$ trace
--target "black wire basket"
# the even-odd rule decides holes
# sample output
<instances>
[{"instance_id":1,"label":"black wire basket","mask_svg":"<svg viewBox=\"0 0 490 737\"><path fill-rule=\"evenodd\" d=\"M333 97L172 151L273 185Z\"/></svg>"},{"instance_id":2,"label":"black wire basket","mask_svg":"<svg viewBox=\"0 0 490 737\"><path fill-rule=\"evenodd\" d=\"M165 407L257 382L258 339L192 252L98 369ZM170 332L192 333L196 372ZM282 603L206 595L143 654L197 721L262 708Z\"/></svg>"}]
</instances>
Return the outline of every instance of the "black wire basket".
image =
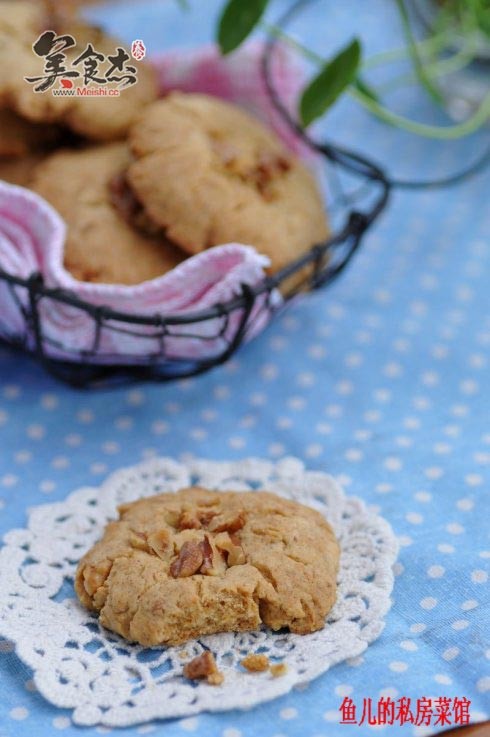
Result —
<instances>
[{"instance_id":1,"label":"black wire basket","mask_svg":"<svg viewBox=\"0 0 490 737\"><path fill-rule=\"evenodd\" d=\"M14 330L0 317L0 338L34 355L51 374L74 386L82 387L144 379L165 381L197 375L227 361L241 345L296 296L326 286L342 272L358 249L366 232L385 207L389 198L390 183L382 170L367 158L333 145L313 141L291 117L279 98L272 82L271 63L277 40L271 36L266 43L262 59L262 71L268 92L275 107L285 120L314 152L325 159L330 186L336 194L328 209L336 230L326 242L321 243L277 273L254 285L242 284L240 292L234 298L205 310L181 315L140 315L129 312L119 312L81 300L74 293L46 287L41 273L33 274L25 280L0 269L0 284L7 287L18 312L18 328ZM75 315L78 311L92 324L91 347L80 350L55 340L45 328L43 316L47 311L68 309ZM130 335L133 346L136 339L141 346L141 351L111 355L104 351L102 338L107 330L122 341ZM283 17L281 24L285 26L292 14Z\"/></svg>"}]
</instances>

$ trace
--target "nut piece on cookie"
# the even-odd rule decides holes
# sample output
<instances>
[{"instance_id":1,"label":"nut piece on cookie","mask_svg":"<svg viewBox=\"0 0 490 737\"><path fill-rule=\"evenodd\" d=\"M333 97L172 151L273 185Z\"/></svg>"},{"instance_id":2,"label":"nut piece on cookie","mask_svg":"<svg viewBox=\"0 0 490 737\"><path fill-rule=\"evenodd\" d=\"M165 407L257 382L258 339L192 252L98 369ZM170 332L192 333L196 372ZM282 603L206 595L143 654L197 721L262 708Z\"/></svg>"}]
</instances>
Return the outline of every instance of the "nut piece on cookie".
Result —
<instances>
[{"instance_id":1,"label":"nut piece on cookie","mask_svg":"<svg viewBox=\"0 0 490 737\"><path fill-rule=\"evenodd\" d=\"M177 557L170 566L170 574L175 578L179 578L191 576L198 572L203 564L204 558L202 544L195 541L186 541L183 545Z\"/></svg>"},{"instance_id":2,"label":"nut piece on cookie","mask_svg":"<svg viewBox=\"0 0 490 737\"><path fill-rule=\"evenodd\" d=\"M271 260L271 271L276 271L327 238L328 228L323 201L314 177L308 169L284 147L275 134L262 123L241 109L221 100L203 95L175 92L149 106L131 129L130 144L134 159L128 168L127 181L146 212L148 219L165 230L169 238L191 255L216 245L237 242L254 246Z\"/></svg>"},{"instance_id":3,"label":"nut piece on cookie","mask_svg":"<svg viewBox=\"0 0 490 737\"><path fill-rule=\"evenodd\" d=\"M267 492L213 492L192 486L175 493L165 493L124 505L119 509L120 519L108 525L102 539L80 560L75 581L76 592L84 606L99 612L100 624L130 640L148 646L179 644L208 634L257 630L262 623L276 631L286 627L297 633L308 633L322 628L335 599L339 549L330 526L316 510ZM200 520L201 527L180 527L184 518ZM221 520L232 528L240 527L235 532L221 531ZM220 520L217 531L210 530L212 520Z\"/></svg>"},{"instance_id":4,"label":"nut piece on cookie","mask_svg":"<svg viewBox=\"0 0 490 737\"><path fill-rule=\"evenodd\" d=\"M202 522L197 510L189 506L183 509L179 519L178 526L179 530L192 529L202 529Z\"/></svg>"},{"instance_id":5,"label":"nut piece on cookie","mask_svg":"<svg viewBox=\"0 0 490 737\"><path fill-rule=\"evenodd\" d=\"M204 561L202 566L200 572L206 575L213 576L218 576L225 575L227 568L230 567L228 560L216 544L216 539L212 536L205 535L201 544L204 557ZM243 562L246 562L244 558Z\"/></svg>"},{"instance_id":6,"label":"nut piece on cookie","mask_svg":"<svg viewBox=\"0 0 490 737\"><path fill-rule=\"evenodd\" d=\"M195 658L185 665L183 670L184 676L190 680L195 680L206 679L209 685L221 685L224 680L224 676L218 669L213 655L210 651L206 651Z\"/></svg>"},{"instance_id":7,"label":"nut piece on cookie","mask_svg":"<svg viewBox=\"0 0 490 737\"><path fill-rule=\"evenodd\" d=\"M232 513L217 515L210 520L208 526L209 531L214 532L223 532L234 533L241 529L245 523L245 517L242 510L239 510Z\"/></svg>"},{"instance_id":8,"label":"nut piece on cookie","mask_svg":"<svg viewBox=\"0 0 490 737\"><path fill-rule=\"evenodd\" d=\"M215 544L218 550L225 551L227 554L226 562L229 567L237 565L242 565L246 563L246 558L243 550L236 535L231 535L227 532L223 532L215 535Z\"/></svg>"}]
</instances>

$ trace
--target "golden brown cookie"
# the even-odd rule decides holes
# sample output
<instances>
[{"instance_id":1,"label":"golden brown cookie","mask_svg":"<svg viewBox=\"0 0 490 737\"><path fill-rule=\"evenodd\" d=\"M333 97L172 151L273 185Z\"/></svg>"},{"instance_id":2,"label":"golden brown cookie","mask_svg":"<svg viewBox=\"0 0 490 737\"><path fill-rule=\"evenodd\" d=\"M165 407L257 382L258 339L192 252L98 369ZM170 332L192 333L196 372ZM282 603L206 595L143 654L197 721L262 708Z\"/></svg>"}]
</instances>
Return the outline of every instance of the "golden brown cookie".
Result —
<instances>
[{"instance_id":1,"label":"golden brown cookie","mask_svg":"<svg viewBox=\"0 0 490 737\"><path fill-rule=\"evenodd\" d=\"M138 69L138 83L121 90L119 96L82 97L77 95L70 97L53 97L51 89L43 93L34 93L34 85L25 81L24 77L33 78L44 76L44 59L34 53L32 47L42 32L53 29L58 35L71 34L77 42L76 46L65 51L67 59L66 68L70 71L72 63L85 51L90 42L96 53L114 56L118 45L126 49L125 44L111 37L101 30L73 18L50 17L43 9L42 4L20 0L0 0L0 104L10 107L23 117L33 122L62 124L78 134L94 140L109 141L125 138L129 128L144 106L156 98L156 84L154 72L148 64L131 60L131 64ZM83 70L83 65L81 61L76 69ZM59 78L54 85L57 89L60 85Z\"/></svg>"},{"instance_id":2,"label":"golden brown cookie","mask_svg":"<svg viewBox=\"0 0 490 737\"><path fill-rule=\"evenodd\" d=\"M119 520L108 524L103 537L81 560L76 574L75 589L82 603L99 614L101 624L128 639L149 646L182 643L189 639L218 632L255 630L263 623L275 630L287 627L293 632L305 634L322 628L335 599L339 549L332 530L321 514L310 508L267 492L216 492L194 487L141 500L119 507Z\"/></svg>"},{"instance_id":3,"label":"golden brown cookie","mask_svg":"<svg viewBox=\"0 0 490 737\"><path fill-rule=\"evenodd\" d=\"M130 143L135 160L128 169L128 181L151 220L165 228L169 238L191 254L197 253L211 246L232 242L239 242L253 246L271 258L273 272L282 268L327 236L328 228L322 199L313 176L302 163L288 152L274 134L260 122L235 106L204 95L173 93L168 97L149 106L131 130Z\"/></svg>"},{"instance_id":4,"label":"golden brown cookie","mask_svg":"<svg viewBox=\"0 0 490 737\"><path fill-rule=\"evenodd\" d=\"M50 156L35 170L31 187L52 204L66 221L68 228L64 260L65 267L80 281L126 284L136 284L159 276L169 271L184 259L185 255L162 237L153 237L138 231L127 222L113 204L112 183L128 166L129 152L126 143L102 144L81 151L61 151Z\"/></svg>"}]
</instances>

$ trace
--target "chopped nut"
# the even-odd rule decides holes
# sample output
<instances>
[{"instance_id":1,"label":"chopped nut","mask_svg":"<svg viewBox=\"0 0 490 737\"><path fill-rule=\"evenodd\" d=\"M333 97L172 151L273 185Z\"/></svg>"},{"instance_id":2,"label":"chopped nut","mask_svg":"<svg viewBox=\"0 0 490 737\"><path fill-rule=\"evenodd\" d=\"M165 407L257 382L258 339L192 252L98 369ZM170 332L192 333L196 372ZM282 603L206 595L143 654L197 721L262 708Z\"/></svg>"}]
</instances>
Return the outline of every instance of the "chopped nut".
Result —
<instances>
[{"instance_id":1,"label":"chopped nut","mask_svg":"<svg viewBox=\"0 0 490 737\"><path fill-rule=\"evenodd\" d=\"M214 539L214 543L219 550L228 552L233 545L230 534L226 532L215 534Z\"/></svg>"},{"instance_id":2,"label":"chopped nut","mask_svg":"<svg viewBox=\"0 0 490 737\"><path fill-rule=\"evenodd\" d=\"M185 677L191 680L206 679L210 685L219 685L223 682L224 678L223 674L218 669L213 655L210 651L206 651L196 657L184 666L183 672Z\"/></svg>"},{"instance_id":3,"label":"chopped nut","mask_svg":"<svg viewBox=\"0 0 490 737\"><path fill-rule=\"evenodd\" d=\"M243 549L239 543L237 536L232 533L232 535L226 532L216 534L214 542L218 549L226 551L227 555L227 563L228 567L246 564L246 558Z\"/></svg>"},{"instance_id":4,"label":"chopped nut","mask_svg":"<svg viewBox=\"0 0 490 737\"><path fill-rule=\"evenodd\" d=\"M212 519L217 516L217 511L212 509L203 509L197 508L191 505L185 505L181 512L177 526L179 530L192 529L200 529L207 526Z\"/></svg>"},{"instance_id":5,"label":"chopped nut","mask_svg":"<svg viewBox=\"0 0 490 737\"><path fill-rule=\"evenodd\" d=\"M246 562L246 557L242 547L234 545L229 552L227 560L227 565L230 567L240 565L244 565Z\"/></svg>"},{"instance_id":6,"label":"chopped nut","mask_svg":"<svg viewBox=\"0 0 490 737\"><path fill-rule=\"evenodd\" d=\"M83 570L83 587L89 596L94 596L99 588L104 584L112 566L112 561L108 559L97 566L91 565L87 565Z\"/></svg>"},{"instance_id":7,"label":"chopped nut","mask_svg":"<svg viewBox=\"0 0 490 737\"><path fill-rule=\"evenodd\" d=\"M200 569L200 573L207 575L218 575L225 572L226 568L225 562L218 549L214 551L207 535L206 535L201 543L200 543L203 554L203 564Z\"/></svg>"},{"instance_id":8,"label":"chopped nut","mask_svg":"<svg viewBox=\"0 0 490 737\"><path fill-rule=\"evenodd\" d=\"M239 511L238 513L226 514L223 513L216 516L210 521L208 528L211 532L223 532L225 531L230 533L235 532L242 528L245 523L245 517L243 512Z\"/></svg>"},{"instance_id":9,"label":"chopped nut","mask_svg":"<svg viewBox=\"0 0 490 737\"><path fill-rule=\"evenodd\" d=\"M179 530L190 529L201 529L202 525L201 522L196 513L196 511L189 508L184 508L181 514L179 519L178 526Z\"/></svg>"},{"instance_id":10,"label":"chopped nut","mask_svg":"<svg viewBox=\"0 0 490 737\"><path fill-rule=\"evenodd\" d=\"M284 676L287 672L287 665L284 663L275 663L277 664L272 664L270 667L270 671L272 675L274 678Z\"/></svg>"},{"instance_id":11,"label":"chopped nut","mask_svg":"<svg viewBox=\"0 0 490 737\"><path fill-rule=\"evenodd\" d=\"M125 221L131 223L138 210L139 205L129 186L125 173L119 173L110 180L108 188L110 200L113 206Z\"/></svg>"},{"instance_id":12,"label":"chopped nut","mask_svg":"<svg viewBox=\"0 0 490 737\"><path fill-rule=\"evenodd\" d=\"M150 552L147 541L147 536L143 533L138 532L134 531L131 531L130 536L130 543L132 548L146 552Z\"/></svg>"},{"instance_id":13,"label":"chopped nut","mask_svg":"<svg viewBox=\"0 0 490 737\"><path fill-rule=\"evenodd\" d=\"M185 577L193 575L198 571L203 563L203 554L201 546L198 542L192 541L186 541L183 545L177 558L172 563L170 567L170 573L174 578L181 577Z\"/></svg>"},{"instance_id":14,"label":"chopped nut","mask_svg":"<svg viewBox=\"0 0 490 737\"><path fill-rule=\"evenodd\" d=\"M212 519L218 514L215 510L198 510L198 516L200 521L203 526L207 527Z\"/></svg>"},{"instance_id":15,"label":"chopped nut","mask_svg":"<svg viewBox=\"0 0 490 737\"><path fill-rule=\"evenodd\" d=\"M250 654L241 661L241 665L251 672L263 672L269 669L269 660L267 656L263 654Z\"/></svg>"},{"instance_id":16,"label":"chopped nut","mask_svg":"<svg viewBox=\"0 0 490 737\"><path fill-rule=\"evenodd\" d=\"M204 574L209 573L213 568L213 550L209 540L208 536L205 536L203 541L200 544L203 556L203 563L201 567L200 572Z\"/></svg>"},{"instance_id":17,"label":"chopped nut","mask_svg":"<svg viewBox=\"0 0 490 737\"><path fill-rule=\"evenodd\" d=\"M157 556L163 559L165 558L169 548L170 538L168 531L164 529L157 531L150 534L147 539L148 540L148 544L153 552L155 552Z\"/></svg>"},{"instance_id":18,"label":"chopped nut","mask_svg":"<svg viewBox=\"0 0 490 737\"><path fill-rule=\"evenodd\" d=\"M269 185L273 182L273 179L288 172L291 168L291 163L285 156L279 155L269 152L263 152L260 156L257 166L250 172L250 176L258 190L266 199L272 199L272 193L269 189Z\"/></svg>"}]
</instances>

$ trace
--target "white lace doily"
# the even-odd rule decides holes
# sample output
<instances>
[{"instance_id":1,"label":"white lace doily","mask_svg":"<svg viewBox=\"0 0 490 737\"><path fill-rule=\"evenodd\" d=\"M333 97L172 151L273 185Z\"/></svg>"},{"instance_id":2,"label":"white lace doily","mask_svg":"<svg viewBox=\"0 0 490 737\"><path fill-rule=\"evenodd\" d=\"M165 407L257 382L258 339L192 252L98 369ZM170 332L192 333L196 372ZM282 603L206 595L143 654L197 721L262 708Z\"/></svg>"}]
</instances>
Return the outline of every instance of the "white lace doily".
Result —
<instances>
[{"instance_id":1,"label":"white lace doily","mask_svg":"<svg viewBox=\"0 0 490 737\"><path fill-rule=\"evenodd\" d=\"M295 685L312 679L342 660L359 655L382 631L393 585L392 567L397 553L396 539L388 523L367 509L361 500L346 496L335 481L323 473L306 471L300 461L290 458L274 463L253 459L237 462L192 461L184 465L169 459L155 459L115 473L99 488L81 488L62 502L30 509L28 528L9 532L4 538L5 546L0 552L0 587L4 604L0 616L0 634L14 642L19 658L34 671L34 681L40 693L54 705L73 710L72 719L78 725L126 726L159 718L180 717L208 711L248 708L286 693ZM118 504L196 483L214 489L249 490L264 488L315 507L329 519L341 544L341 555L337 601L323 630L304 636L267 630L245 633L207 636L179 647L147 649L129 643L99 626L98 620L78 603L73 591L73 576L79 559L100 536L107 521L116 517ZM226 679L221 687L189 682L182 675L183 666L182 651L187 652L187 660L203 651L203 647L211 649ZM287 674L275 679L268 673L245 673L238 663L246 654L259 651L287 663Z\"/></svg>"}]
</instances>

